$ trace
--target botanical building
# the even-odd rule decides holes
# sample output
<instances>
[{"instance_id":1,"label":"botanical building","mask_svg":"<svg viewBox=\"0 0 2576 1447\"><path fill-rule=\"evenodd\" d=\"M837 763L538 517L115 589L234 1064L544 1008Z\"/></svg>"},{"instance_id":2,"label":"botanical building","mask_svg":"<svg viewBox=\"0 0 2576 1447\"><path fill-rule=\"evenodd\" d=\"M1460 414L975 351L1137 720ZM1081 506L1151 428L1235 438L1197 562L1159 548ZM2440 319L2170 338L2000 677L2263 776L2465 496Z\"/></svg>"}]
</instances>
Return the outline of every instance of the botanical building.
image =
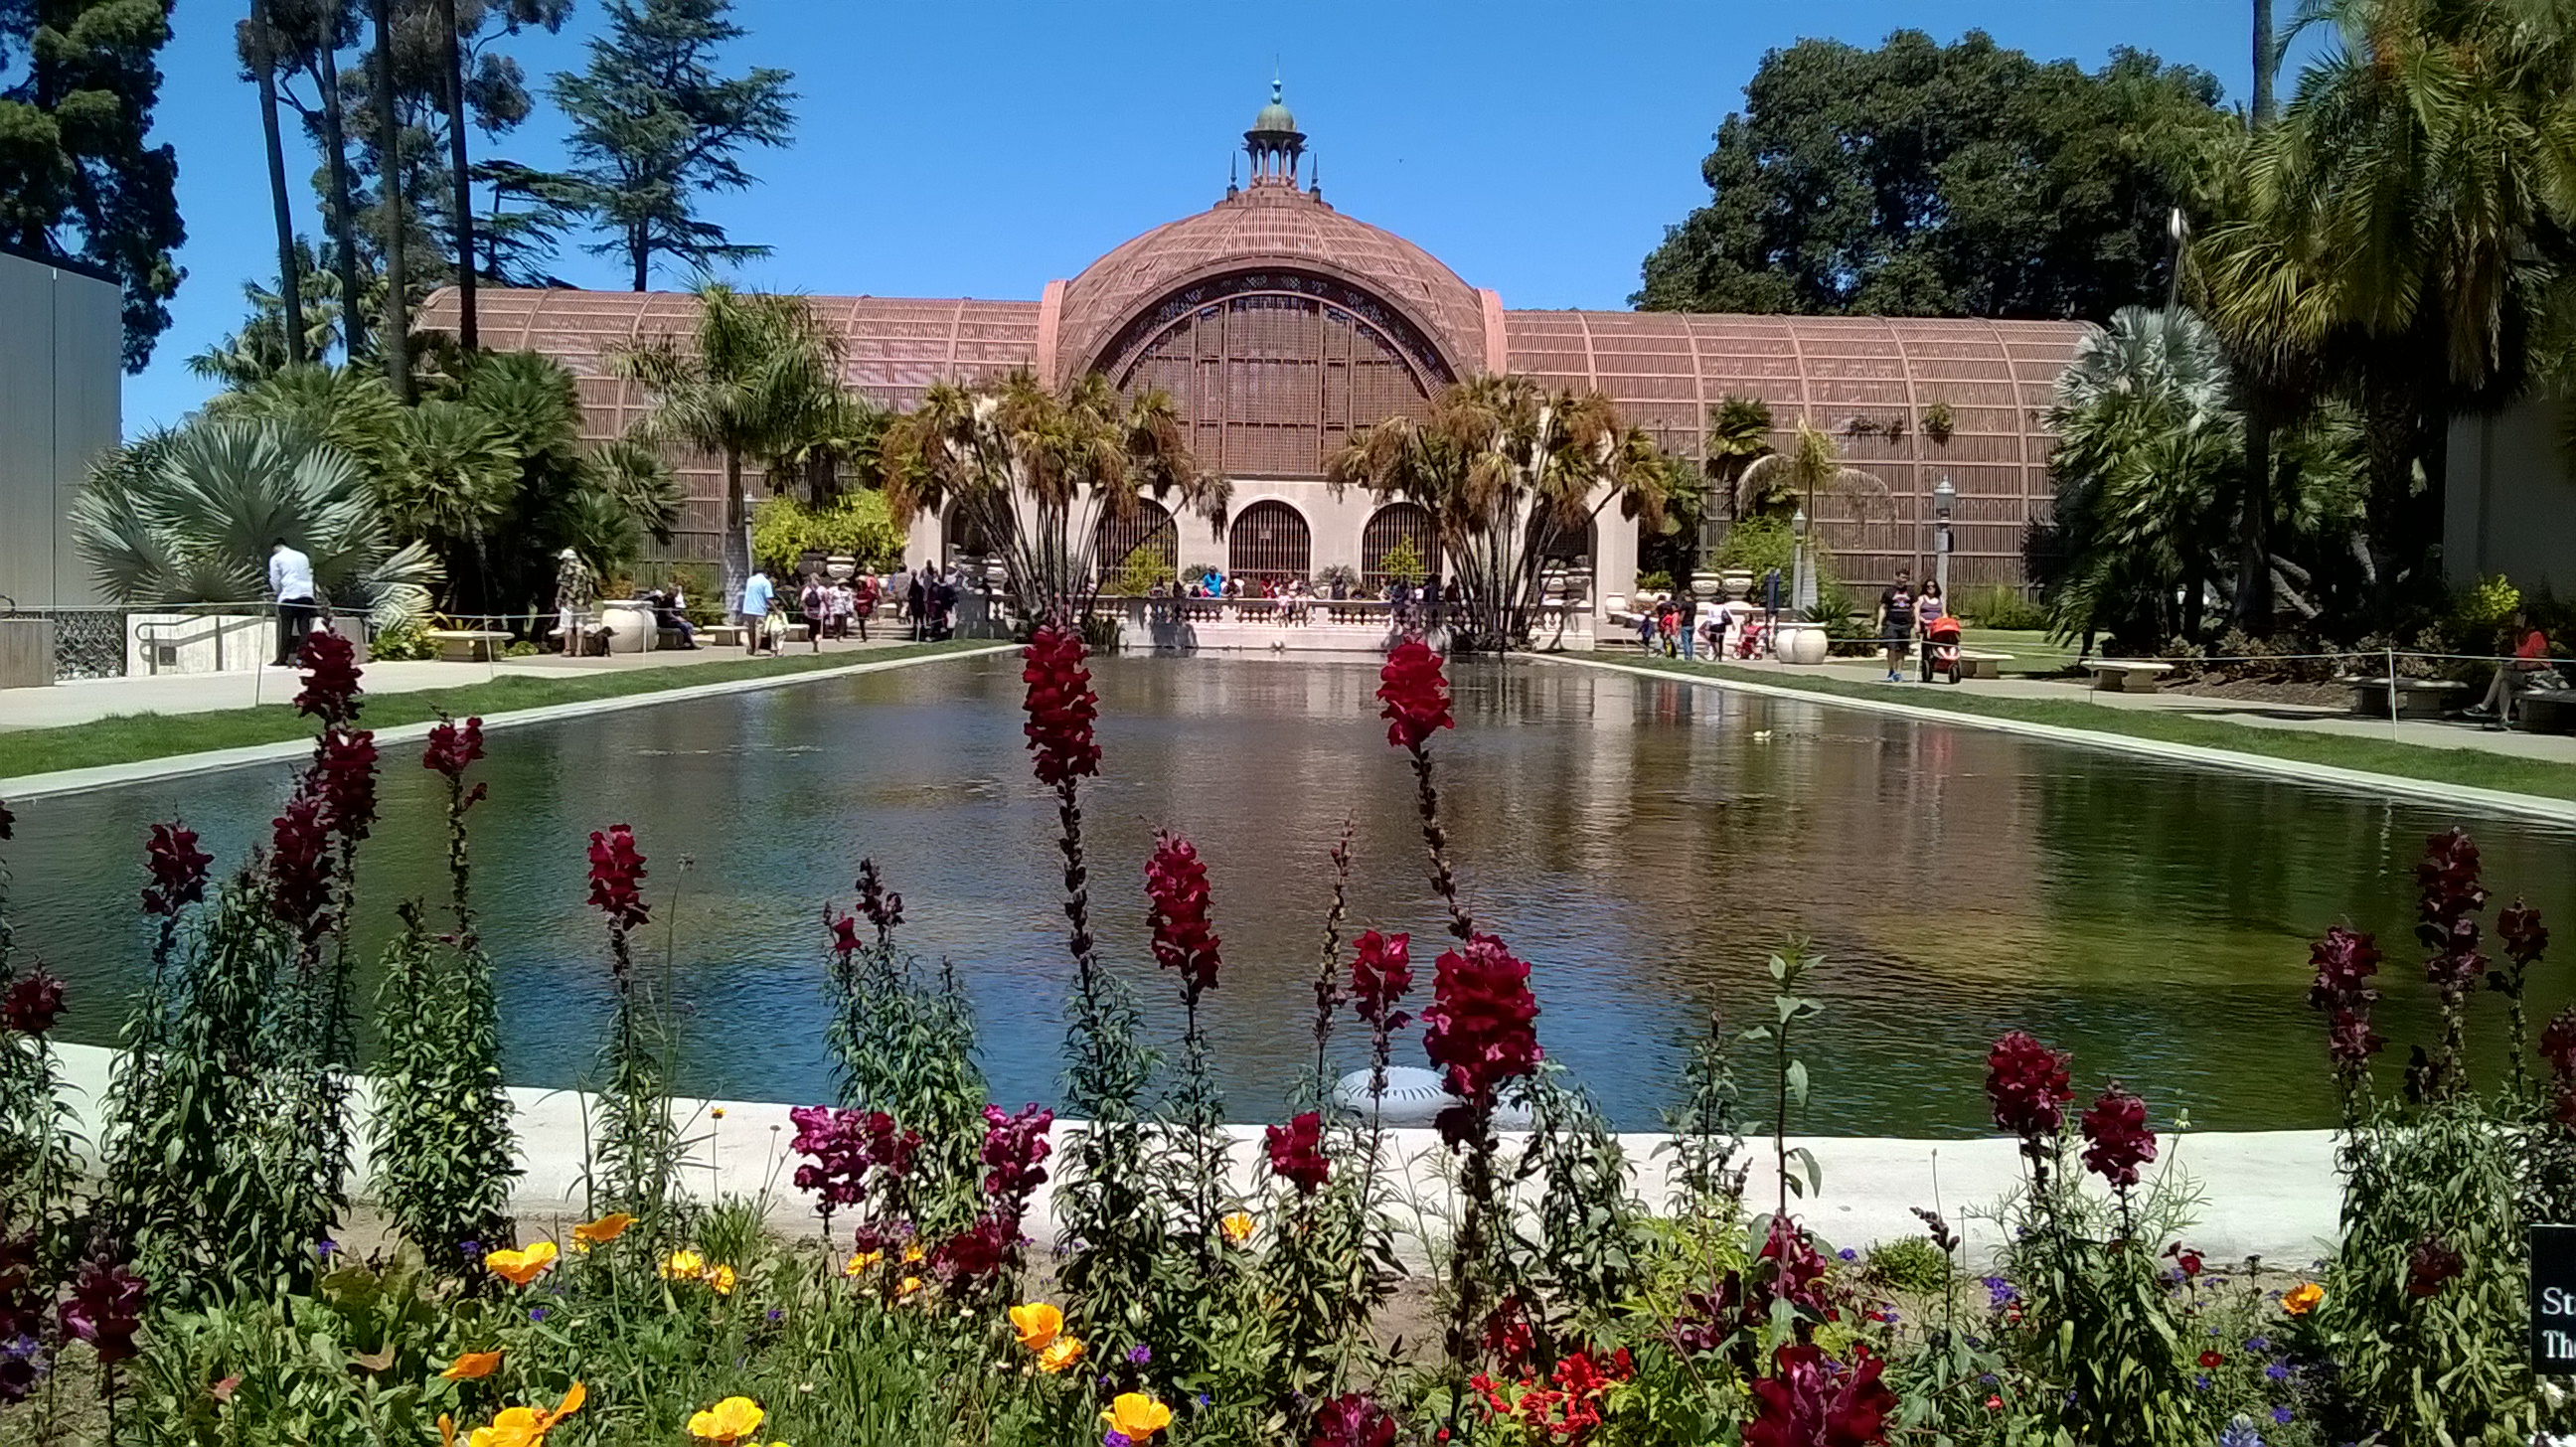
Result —
<instances>
[{"instance_id":1,"label":"botanical building","mask_svg":"<svg viewBox=\"0 0 2576 1447\"><path fill-rule=\"evenodd\" d=\"M1801 418L1832 436L1845 461L1885 487L1819 497L1812 512L1843 577L1869 584L1906 565L1923 572L1935 543L1929 498L1944 475L1956 490L1953 587L2023 582L2023 536L2049 505L2044 417L2052 383L2086 329L2081 323L1512 310L1409 241L1338 211L1303 172L1304 137L1275 89L1244 138L1250 174L1207 211L1150 229L1025 301L821 296L810 300L845 342L846 383L890 409L912 406L936 380L971 382L1026 368L1051 381L1100 371L1125 392L1157 387L1175 398L1198 458L1233 484L1227 539L1195 526L1177 528L1179 561L1268 574L1301 574L1342 563L1371 578L1399 539L1434 557L1425 514L1406 503L1378 505L1356 490L1336 500L1322 482L1326 462L1354 431L1398 413L1422 414L1440 389L1475 372L1520 371L1555 387L1600 390L1673 453L1699 459L1709 410L1731 394L1767 402L1784 448ZM634 335L685 328L694 303L686 293L484 290L478 305L485 344L553 354L580 375L592 437L615 437L641 414L637 389L605 375L603 352ZM678 546L686 557L714 558L722 508L722 472L709 458L679 459L693 509ZM1588 557L1595 600L1633 589L1639 540L1614 509L1605 510ZM913 529L913 559L939 558L956 544L933 519ZM445 292L431 302L424 325L453 328L455 301Z\"/></svg>"}]
</instances>

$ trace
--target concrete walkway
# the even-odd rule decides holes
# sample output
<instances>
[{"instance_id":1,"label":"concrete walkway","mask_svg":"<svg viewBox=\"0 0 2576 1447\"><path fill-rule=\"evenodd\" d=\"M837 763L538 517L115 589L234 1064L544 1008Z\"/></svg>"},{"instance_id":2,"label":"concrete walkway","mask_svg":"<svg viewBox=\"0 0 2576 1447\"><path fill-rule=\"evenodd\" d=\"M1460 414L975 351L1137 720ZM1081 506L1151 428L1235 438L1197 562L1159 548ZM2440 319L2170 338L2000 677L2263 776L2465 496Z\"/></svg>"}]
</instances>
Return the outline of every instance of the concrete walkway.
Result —
<instances>
[{"instance_id":1,"label":"concrete walkway","mask_svg":"<svg viewBox=\"0 0 2576 1447\"><path fill-rule=\"evenodd\" d=\"M265 667L255 671L66 681L50 687L0 690L0 730L58 727L139 714L174 715L287 703L301 686L296 670ZM575 659L543 654L476 664L433 661L375 662L364 665L364 687L369 694L391 694L471 686L502 677L561 678L650 670L677 670L747 658L740 648L698 648ZM822 655L863 655L910 641L900 627L869 642L824 642ZM789 645L783 656L806 656L812 645Z\"/></svg>"},{"instance_id":2,"label":"concrete walkway","mask_svg":"<svg viewBox=\"0 0 2576 1447\"><path fill-rule=\"evenodd\" d=\"M1832 1246L1856 1248L1926 1233L1913 1207L1938 1208L1962 1236L1971 1262L1990 1262L2000 1239L1993 1212L2021 1181L2015 1142L2001 1137L1960 1140L1799 1137L1788 1143L1812 1151L1822 1171L1822 1191L1791 1208ZM2160 1140L2159 1167L2196 1186L2203 1203L2182 1239L2217 1262L2259 1255L2278 1268L2296 1271L2322 1255L2337 1230L2340 1190L2329 1131L2201 1132ZM787 1233L814 1230L811 1202L791 1187L788 1104L685 1100L676 1103L692 1146L682 1188L701 1198L732 1196L765 1202L772 1227ZM549 1233L568 1240L569 1225L585 1216L580 1184L589 1098L579 1092L512 1089L522 1174L511 1203L526 1236ZM1382 1161L1392 1183L1400 1253L1417 1267L1429 1258L1424 1243L1441 1236L1455 1212L1451 1158L1430 1129L1391 1130ZM74 1093L74 1127L92 1141L115 1053L101 1046L57 1046ZM1669 1198L1661 1134L1622 1134L1619 1139L1638 1199L1660 1212ZM1255 1200L1266 1185L1254 1168L1265 1157L1260 1125L1228 1126L1236 1188ZM1748 1210L1764 1210L1776 1191L1768 1139L1749 1141ZM1050 1248L1058 1235L1050 1188L1041 1188L1028 1232ZM1058 1121L1051 1138L1058 1163L1079 1123ZM352 1187L358 1200L371 1200L362 1147ZM356 1106L363 1143L367 1094L362 1081ZM1516 1152L1523 1137L1505 1135L1505 1151Z\"/></svg>"}]
</instances>

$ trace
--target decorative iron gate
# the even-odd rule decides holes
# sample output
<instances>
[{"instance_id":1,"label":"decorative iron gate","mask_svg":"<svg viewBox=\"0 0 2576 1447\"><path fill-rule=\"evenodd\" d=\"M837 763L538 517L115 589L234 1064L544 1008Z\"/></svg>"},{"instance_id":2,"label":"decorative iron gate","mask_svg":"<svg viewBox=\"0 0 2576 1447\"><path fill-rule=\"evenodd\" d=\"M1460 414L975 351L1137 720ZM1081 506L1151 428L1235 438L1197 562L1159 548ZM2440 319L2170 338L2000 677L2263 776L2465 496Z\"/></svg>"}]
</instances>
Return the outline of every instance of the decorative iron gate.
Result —
<instances>
[{"instance_id":1,"label":"decorative iron gate","mask_svg":"<svg viewBox=\"0 0 2576 1447\"><path fill-rule=\"evenodd\" d=\"M1307 576L1311 570L1312 536L1306 520L1292 507L1281 501L1265 499L1242 509L1229 524L1229 574L1279 582Z\"/></svg>"}]
</instances>

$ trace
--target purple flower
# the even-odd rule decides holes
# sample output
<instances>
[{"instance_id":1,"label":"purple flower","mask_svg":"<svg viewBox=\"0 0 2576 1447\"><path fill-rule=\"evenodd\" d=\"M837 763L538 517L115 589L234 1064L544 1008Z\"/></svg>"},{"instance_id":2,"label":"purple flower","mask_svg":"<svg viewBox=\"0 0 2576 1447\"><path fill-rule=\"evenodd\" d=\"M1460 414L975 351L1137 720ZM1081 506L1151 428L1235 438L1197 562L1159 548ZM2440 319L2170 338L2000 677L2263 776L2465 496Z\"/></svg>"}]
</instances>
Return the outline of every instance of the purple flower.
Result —
<instances>
[{"instance_id":1,"label":"purple flower","mask_svg":"<svg viewBox=\"0 0 2576 1447\"><path fill-rule=\"evenodd\" d=\"M2265 1374L2268 1379L2275 1382L2282 1382L2287 1380L2291 1374L2289 1367L2283 1363L2275 1362L2266 1367Z\"/></svg>"},{"instance_id":2,"label":"purple flower","mask_svg":"<svg viewBox=\"0 0 2576 1447\"><path fill-rule=\"evenodd\" d=\"M459 1243L459 1253L468 1262L477 1261L486 1253L483 1244L475 1240L464 1240Z\"/></svg>"},{"instance_id":3,"label":"purple flower","mask_svg":"<svg viewBox=\"0 0 2576 1447\"><path fill-rule=\"evenodd\" d=\"M528 1317L531 1322L540 1322L544 1320L547 1314L547 1308L540 1306L529 1308Z\"/></svg>"},{"instance_id":4,"label":"purple flower","mask_svg":"<svg viewBox=\"0 0 2576 1447\"><path fill-rule=\"evenodd\" d=\"M1841 1249L1836 1253L1839 1260L1847 1263L1856 1261L1858 1257L1857 1251L1853 1248L1846 1247Z\"/></svg>"},{"instance_id":5,"label":"purple flower","mask_svg":"<svg viewBox=\"0 0 2576 1447\"><path fill-rule=\"evenodd\" d=\"M1105 1432L1102 1439L1103 1447L1132 1447L1131 1440L1119 1431L1112 1429Z\"/></svg>"},{"instance_id":6,"label":"purple flower","mask_svg":"<svg viewBox=\"0 0 2576 1447\"><path fill-rule=\"evenodd\" d=\"M1132 1346L1126 1354L1126 1358L1131 1365L1141 1366L1149 1364L1153 1357L1150 1347L1143 1344Z\"/></svg>"},{"instance_id":7,"label":"purple flower","mask_svg":"<svg viewBox=\"0 0 2576 1447\"><path fill-rule=\"evenodd\" d=\"M2268 1352L2270 1345L2268 1338L2258 1335L2247 1339L2245 1343L2245 1350L2258 1354Z\"/></svg>"},{"instance_id":8,"label":"purple flower","mask_svg":"<svg viewBox=\"0 0 2576 1447\"><path fill-rule=\"evenodd\" d=\"M2196 1391L2207 1391L2211 1385L2211 1379L2205 1374L2195 1376L2194 1385Z\"/></svg>"},{"instance_id":9,"label":"purple flower","mask_svg":"<svg viewBox=\"0 0 2576 1447\"><path fill-rule=\"evenodd\" d=\"M2283 1405L2272 1408L2272 1417L2276 1424L2286 1425L2293 1420L2294 1415L2290 1407Z\"/></svg>"},{"instance_id":10,"label":"purple flower","mask_svg":"<svg viewBox=\"0 0 2576 1447\"><path fill-rule=\"evenodd\" d=\"M2000 1276L1988 1276L1982 1279L1990 1295L1990 1309L2000 1309L2017 1299L2017 1293L2008 1280Z\"/></svg>"}]
</instances>

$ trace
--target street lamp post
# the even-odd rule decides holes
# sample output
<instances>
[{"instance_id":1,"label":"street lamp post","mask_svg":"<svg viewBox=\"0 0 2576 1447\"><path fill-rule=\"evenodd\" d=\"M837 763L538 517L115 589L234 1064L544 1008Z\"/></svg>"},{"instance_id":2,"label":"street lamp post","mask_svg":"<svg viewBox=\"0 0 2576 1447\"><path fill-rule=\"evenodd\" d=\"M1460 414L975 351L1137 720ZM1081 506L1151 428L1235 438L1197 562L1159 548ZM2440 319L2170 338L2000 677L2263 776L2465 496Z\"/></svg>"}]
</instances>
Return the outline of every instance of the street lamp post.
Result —
<instances>
[{"instance_id":1,"label":"street lamp post","mask_svg":"<svg viewBox=\"0 0 2576 1447\"><path fill-rule=\"evenodd\" d=\"M1946 608L1951 606L1949 599L1949 565L1953 545L1952 522L1957 494L1950 478L1945 474L1938 479L1932 495L1936 526L1935 578Z\"/></svg>"},{"instance_id":2,"label":"street lamp post","mask_svg":"<svg viewBox=\"0 0 2576 1447\"><path fill-rule=\"evenodd\" d=\"M1806 541L1811 521L1801 506L1794 512L1791 522L1794 542L1791 608L1798 618L1803 620L1809 610L1816 606L1817 596Z\"/></svg>"}]
</instances>

